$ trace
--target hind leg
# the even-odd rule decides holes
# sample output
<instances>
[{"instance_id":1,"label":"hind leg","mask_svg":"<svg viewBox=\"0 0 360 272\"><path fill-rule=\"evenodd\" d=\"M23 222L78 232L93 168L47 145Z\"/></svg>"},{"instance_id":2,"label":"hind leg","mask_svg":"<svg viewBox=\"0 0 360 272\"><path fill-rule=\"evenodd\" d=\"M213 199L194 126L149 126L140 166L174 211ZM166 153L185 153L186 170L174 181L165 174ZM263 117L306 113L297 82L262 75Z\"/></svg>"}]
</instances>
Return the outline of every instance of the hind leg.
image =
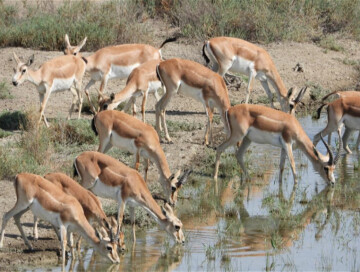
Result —
<instances>
[{"instance_id":1,"label":"hind leg","mask_svg":"<svg viewBox=\"0 0 360 272\"><path fill-rule=\"evenodd\" d=\"M0 248L4 247L3 246L3 242L5 231L6 226L8 222L11 218L16 216L16 215L20 214L20 217L24 213L29 209L29 205L30 204L26 203L23 204L19 202L21 201L17 201L14 207L8 212L4 214L2 221L2 225L0 237ZM25 242L28 246L31 250L32 248L32 246L26 237L22 229L21 225L20 224L20 229L18 225L17 225L21 234L22 235ZM19 219L19 218L17 219L18 221Z\"/></svg>"},{"instance_id":2,"label":"hind leg","mask_svg":"<svg viewBox=\"0 0 360 272\"><path fill-rule=\"evenodd\" d=\"M351 135L353 131L353 130L347 127L345 127L345 129L344 133L342 137L343 143L343 147L348 154L351 154L352 153L347 143L349 138Z\"/></svg>"},{"instance_id":3,"label":"hind leg","mask_svg":"<svg viewBox=\"0 0 360 272\"><path fill-rule=\"evenodd\" d=\"M244 161L244 155L246 151L249 147L251 143L251 142L248 138L244 137L237 151L236 152L236 156L237 160L241 167L246 177L249 177L248 172L245 166Z\"/></svg>"}]
</instances>

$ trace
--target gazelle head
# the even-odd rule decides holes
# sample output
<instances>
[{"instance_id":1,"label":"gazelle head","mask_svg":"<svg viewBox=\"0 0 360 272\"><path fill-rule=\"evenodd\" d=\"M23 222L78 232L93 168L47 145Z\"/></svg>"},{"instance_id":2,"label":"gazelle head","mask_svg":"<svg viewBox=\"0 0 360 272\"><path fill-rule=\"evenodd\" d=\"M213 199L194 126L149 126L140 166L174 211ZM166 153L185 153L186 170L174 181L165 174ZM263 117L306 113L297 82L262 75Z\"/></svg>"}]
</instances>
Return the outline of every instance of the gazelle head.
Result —
<instances>
[{"instance_id":1,"label":"gazelle head","mask_svg":"<svg viewBox=\"0 0 360 272\"><path fill-rule=\"evenodd\" d=\"M290 88L288 94L289 112L290 114L295 115L296 107L300 104L304 104L301 100L306 92L307 91L307 87L303 87L295 96L295 89L297 88Z\"/></svg>"},{"instance_id":2,"label":"gazelle head","mask_svg":"<svg viewBox=\"0 0 360 272\"><path fill-rule=\"evenodd\" d=\"M81 43L79 45L75 46L71 46L68 35L66 33L65 38L65 45L64 54L67 55L73 55L77 56L82 48L85 44L87 40L87 37L85 37Z\"/></svg>"},{"instance_id":3,"label":"gazelle head","mask_svg":"<svg viewBox=\"0 0 360 272\"><path fill-rule=\"evenodd\" d=\"M165 203L164 207L161 207L163 215L167 218L162 222L165 223L161 225L163 229L167 231L167 232L177 243L181 243L184 244L185 242L185 237L183 233L182 228L183 227L182 223L175 215L170 205L166 203Z\"/></svg>"},{"instance_id":4,"label":"gazelle head","mask_svg":"<svg viewBox=\"0 0 360 272\"><path fill-rule=\"evenodd\" d=\"M168 188L166 194L166 195L170 196L169 201L170 204L175 205L177 201L177 198L178 192L182 185L186 183L188 177L192 171L193 170L188 170L184 171L183 175L180 178L181 170L178 170L176 173L171 175L168 179L167 185L168 184L170 184L170 188L167 187L169 186L165 186L165 188Z\"/></svg>"},{"instance_id":5,"label":"gazelle head","mask_svg":"<svg viewBox=\"0 0 360 272\"><path fill-rule=\"evenodd\" d=\"M110 232L110 237L103 238L102 234L96 229L96 235L100 241L100 243L96 245L95 249L101 254L106 257L114 263L120 263L120 259L118 255L117 248L117 241L115 240L112 232Z\"/></svg>"},{"instance_id":6,"label":"gazelle head","mask_svg":"<svg viewBox=\"0 0 360 272\"><path fill-rule=\"evenodd\" d=\"M14 60L15 60L17 64L16 68L14 68L14 74L12 80L13 85L15 86L19 85L28 79L28 68L34 61L34 55L31 56L26 63L22 62L14 52L13 54Z\"/></svg>"},{"instance_id":7,"label":"gazelle head","mask_svg":"<svg viewBox=\"0 0 360 272\"><path fill-rule=\"evenodd\" d=\"M329 146L324 140L322 136L323 135L320 135L321 139L325 146L328 152L328 156L324 156L328 159L324 159L322 155L321 157L318 151L317 151L315 147L314 148L314 152L321 164L316 167L314 167L317 172L319 173L322 178L331 184L335 184L334 170L338 161L339 160L342 148L342 140L340 130L338 130L339 138L339 149L337 153L335 158Z\"/></svg>"},{"instance_id":8,"label":"gazelle head","mask_svg":"<svg viewBox=\"0 0 360 272\"><path fill-rule=\"evenodd\" d=\"M115 96L115 94L113 93L111 93L110 97L104 96L100 99L99 104L99 111L108 110L113 110L115 109L115 105L111 103L113 103Z\"/></svg>"}]
</instances>

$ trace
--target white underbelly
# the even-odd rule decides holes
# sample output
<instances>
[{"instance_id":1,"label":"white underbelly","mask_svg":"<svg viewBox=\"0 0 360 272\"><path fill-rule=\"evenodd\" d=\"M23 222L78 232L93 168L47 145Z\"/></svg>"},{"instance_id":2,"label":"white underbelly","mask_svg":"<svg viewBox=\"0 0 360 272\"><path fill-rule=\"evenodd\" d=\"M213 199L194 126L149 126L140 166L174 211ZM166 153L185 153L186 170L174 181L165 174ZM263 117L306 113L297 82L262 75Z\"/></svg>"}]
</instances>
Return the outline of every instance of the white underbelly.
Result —
<instances>
[{"instance_id":1,"label":"white underbelly","mask_svg":"<svg viewBox=\"0 0 360 272\"><path fill-rule=\"evenodd\" d=\"M50 222L53 226L58 227L60 227L61 218L59 213L49 211L43 208L41 204L39 203L37 199L34 199L32 205L31 204L31 209L34 215L43 220L46 221Z\"/></svg>"},{"instance_id":2,"label":"white underbelly","mask_svg":"<svg viewBox=\"0 0 360 272\"><path fill-rule=\"evenodd\" d=\"M118 187L109 186L105 184L99 179L97 179L95 186L90 190L96 195L102 197L119 201L119 196L121 196L121 191L120 187L116 186Z\"/></svg>"},{"instance_id":3,"label":"white underbelly","mask_svg":"<svg viewBox=\"0 0 360 272\"><path fill-rule=\"evenodd\" d=\"M154 92L158 90L158 89L162 87L161 84L161 82L159 81L149 81L148 86L148 92Z\"/></svg>"},{"instance_id":4,"label":"white underbelly","mask_svg":"<svg viewBox=\"0 0 360 272\"><path fill-rule=\"evenodd\" d=\"M126 66L121 66L111 65L110 71L108 77L108 79L116 78L123 79L127 78L133 70L141 64L137 63L132 65Z\"/></svg>"},{"instance_id":5,"label":"white underbelly","mask_svg":"<svg viewBox=\"0 0 360 272\"><path fill-rule=\"evenodd\" d=\"M257 129L258 128L250 127L246 136L248 138L253 142L260 144L269 144L275 146L282 147L282 145L281 141L282 137L281 133L275 132L269 132Z\"/></svg>"},{"instance_id":6,"label":"white underbelly","mask_svg":"<svg viewBox=\"0 0 360 272\"><path fill-rule=\"evenodd\" d=\"M233 59L233 62L231 67L230 67L229 71L243 74L248 75L250 74L250 71L255 70L254 62L249 60L247 60L239 56L235 56Z\"/></svg>"},{"instance_id":7,"label":"white underbelly","mask_svg":"<svg viewBox=\"0 0 360 272\"><path fill-rule=\"evenodd\" d=\"M54 79L53 81L52 92L55 92L62 91L70 89L72 86L74 82L75 77L73 75L73 77L66 79Z\"/></svg>"},{"instance_id":8,"label":"white underbelly","mask_svg":"<svg viewBox=\"0 0 360 272\"><path fill-rule=\"evenodd\" d=\"M201 88L196 88L189 85L182 81L180 81L179 86L178 93L191 97L196 100L200 102L204 103L204 99L203 95L202 90Z\"/></svg>"},{"instance_id":9,"label":"white underbelly","mask_svg":"<svg viewBox=\"0 0 360 272\"><path fill-rule=\"evenodd\" d=\"M355 117L345 114L343 117L343 123L344 123L346 127L348 127L352 129L356 129L359 130L360 128L360 119L359 117Z\"/></svg>"},{"instance_id":10,"label":"white underbelly","mask_svg":"<svg viewBox=\"0 0 360 272\"><path fill-rule=\"evenodd\" d=\"M134 154L135 153L137 152L137 147L135 144L135 140L130 138L126 138L118 135L117 133L113 131L111 135L111 144L119 148L127 151Z\"/></svg>"}]
</instances>

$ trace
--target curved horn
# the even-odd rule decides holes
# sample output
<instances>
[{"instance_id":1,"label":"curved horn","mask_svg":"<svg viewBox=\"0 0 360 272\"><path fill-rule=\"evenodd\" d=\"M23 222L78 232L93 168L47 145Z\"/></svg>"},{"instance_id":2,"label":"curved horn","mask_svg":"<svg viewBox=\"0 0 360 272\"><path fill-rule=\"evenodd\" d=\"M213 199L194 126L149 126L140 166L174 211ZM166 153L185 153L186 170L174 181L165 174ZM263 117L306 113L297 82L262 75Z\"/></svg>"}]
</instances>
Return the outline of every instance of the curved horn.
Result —
<instances>
[{"instance_id":1,"label":"curved horn","mask_svg":"<svg viewBox=\"0 0 360 272\"><path fill-rule=\"evenodd\" d=\"M333 154L329 146L324 140L322 136L322 134L320 134L321 139L325 146L329 154L329 158L328 165L333 165L334 159Z\"/></svg>"},{"instance_id":2,"label":"curved horn","mask_svg":"<svg viewBox=\"0 0 360 272\"><path fill-rule=\"evenodd\" d=\"M308 87L303 87L299 92L295 100L295 103L299 103L302 98L306 92L307 88Z\"/></svg>"},{"instance_id":3,"label":"curved horn","mask_svg":"<svg viewBox=\"0 0 360 272\"><path fill-rule=\"evenodd\" d=\"M336 165L340 157L343 143L342 144L342 139L340 129L338 130L339 140L339 149L334 160L334 165Z\"/></svg>"},{"instance_id":4,"label":"curved horn","mask_svg":"<svg viewBox=\"0 0 360 272\"><path fill-rule=\"evenodd\" d=\"M176 184L177 189L178 188L182 185L186 183L188 176L192 173L192 169L188 169L188 171L187 169Z\"/></svg>"}]
</instances>

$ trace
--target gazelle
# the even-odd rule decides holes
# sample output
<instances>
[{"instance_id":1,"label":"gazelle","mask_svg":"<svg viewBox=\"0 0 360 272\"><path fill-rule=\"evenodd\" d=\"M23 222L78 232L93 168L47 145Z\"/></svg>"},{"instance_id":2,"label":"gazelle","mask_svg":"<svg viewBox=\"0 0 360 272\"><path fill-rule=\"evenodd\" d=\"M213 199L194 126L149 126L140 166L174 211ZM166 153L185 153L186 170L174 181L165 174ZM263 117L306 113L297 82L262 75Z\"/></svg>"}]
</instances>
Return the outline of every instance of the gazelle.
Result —
<instances>
[{"instance_id":1,"label":"gazelle","mask_svg":"<svg viewBox=\"0 0 360 272\"><path fill-rule=\"evenodd\" d=\"M355 96L348 96L341 93L340 98L334 101L329 103L325 103L320 106L317 111L318 115L317 117L319 120L321 111L324 106L328 106L327 109L328 117L328 121L327 125L322 131L315 135L313 140L315 147L319 141L321 135L325 136L328 135L328 143L331 139L331 133L337 130L341 129L342 125L345 125L345 131L342 138L343 143L343 147L347 153L352 153L348 147L347 142L351 134L355 130L360 130L360 97L358 94ZM356 143L356 148L358 149L360 138L359 136Z\"/></svg>"},{"instance_id":2,"label":"gazelle","mask_svg":"<svg viewBox=\"0 0 360 272\"><path fill-rule=\"evenodd\" d=\"M139 168L140 155L147 159L147 164L145 170L145 182L147 179L147 175L149 160L150 160L156 164L160 177L159 182L161 183L167 199L169 203L174 204L176 203L178 191L183 184L184 176L186 172L179 178L180 174L180 170L175 174L171 174L171 172L165 155L160 144L159 138L156 132L152 126L144 123L136 118L125 113L113 110L100 111L93 119L92 126L95 133L99 135L99 145L98 152L105 153L113 146L115 146L137 155L136 156L135 170Z\"/></svg>"},{"instance_id":3,"label":"gazelle","mask_svg":"<svg viewBox=\"0 0 360 272\"><path fill-rule=\"evenodd\" d=\"M117 250L117 245L113 240L109 241L103 240L100 235L87 221L80 203L73 197L65 193L55 185L40 176L27 173L21 173L16 176L14 186L16 191L17 201L14 207L8 212L4 214L2 223L0 243L0 247L2 247L4 238L5 228L9 220L13 217L23 239L31 251L33 249L24 232L20 222L21 216L30 209L34 215L50 222L55 227L60 228L60 233L62 252L62 263L64 268L65 262L65 252L67 241L67 235L69 230L79 232L94 248L98 252L109 259L114 263L120 262Z\"/></svg>"},{"instance_id":4,"label":"gazelle","mask_svg":"<svg viewBox=\"0 0 360 272\"><path fill-rule=\"evenodd\" d=\"M62 91L70 89L73 95L72 105L69 111L68 119L70 118L73 110L76 103L78 103L79 109L78 119L81 115L82 99L81 89L83 76L84 76L86 64L83 59L73 56L60 56L43 63L38 70L33 70L29 68L35 59L33 54L26 63L22 62L15 53L12 53L17 64L12 80L13 85L17 86L21 84L25 81L29 81L35 85L39 93L40 101L40 117L39 124L43 117L46 127L50 127L49 126L44 113L47 102L51 93L53 92ZM73 88L74 85L75 91Z\"/></svg>"},{"instance_id":5,"label":"gazelle","mask_svg":"<svg viewBox=\"0 0 360 272\"><path fill-rule=\"evenodd\" d=\"M156 99L158 102L160 98L157 92L158 89L161 88L161 83L157 77L156 72L156 67L160 62L160 60L152 60L142 64L138 67L133 70L129 76L126 84L125 88L116 94L111 93L110 97L104 97L99 103L100 110L112 110L116 108L120 103L130 98L132 99L128 102L132 104L133 111L133 115L137 114L136 113L135 104L135 99L139 96L143 95L142 108L142 121L145 122L145 111L147 96L150 92L154 93Z\"/></svg>"},{"instance_id":6,"label":"gazelle","mask_svg":"<svg viewBox=\"0 0 360 272\"><path fill-rule=\"evenodd\" d=\"M97 222L101 226L105 228L108 232L111 231L111 224L102 208L100 200L91 192L80 185L74 180L68 176L62 173L49 173L44 176L45 179L49 181L55 185L65 193L74 197L78 200L82 207L86 218L90 224ZM123 233L120 233L118 246L123 250L125 250L124 237ZM38 234L37 225L38 221L35 215L34 220L34 239L38 239ZM80 249L81 235L77 243L77 247Z\"/></svg>"},{"instance_id":7,"label":"gazelle","mask_svg":"<svg viewBox=\"0 0 360 272\"><path fill-rule=\"evenodd\" d=\"M144 44L125 44L105 47L96 51L96 52L87 57L82 57L87 61L86 69L90 74L91 79L87 84L85 88L85 92L89 99L89 88L97 81L101 81L99 92L100 97L104 92L108 80L114 78L124 79L127 78L133 69L146 62L152 60L161 60L161 48L167 43L176 41L178 38L168 38L163 42L159 48ZM77 46L71 46L67 35L66 34L65 39L66 48L64 53L69 55L72 54L78 55L79 52L86 38ZM93 109L95 111L94 106Z\"/></svg>"},{"instance_id":8,"label":"gazelle","mask_svg":"<svg viewBox=\"0 0 360 272\"><path fill-rule=\"evenodd\" d=\"M278 72L272 59L266 50L242 39L227 37L216 37L210 39L204 43L203 50L203 55L207 65L211 60L213 63L212 70L219 73L223 78L228 71L244 74L249 76L245 103L248 103L251 91L252 91L254 79L258 79L264 88L271 103L271 107L274 108L273 99L273 95L270 89L268 82L272 85L275 90L282 109L285 113L289 111L289 100L291 100L291 92L286 90L285 86ZM205 49L207 53L206 56Z\"/></svg>"},{"instance_id":9,"label":"gazelle","mask_svg":"<svg viewBox=\"0 0 360 272\"><path fill-rule=\"evenodd\" d=\"M137 171L128 167L119 161L107 155L97 152L88 151L82 153L76 157L74 164L75 169L81 178L81 185L90 190L94 193L99 196L116 200L118 203L118 233L121 227L126 203L130 205L130 214L133 232L133 239L135 242L135 217L134 210L135 206L141 206L154 218L161 228L165 230L177 243L185 243L185 238L182 229L182 223L175 215L170 205L166 204L161 208L153 198L145 182ZM186 180L179 180L180 184Z\"/></svg>"},{"instance_id":10,"label":"gazelle","mask_svg":"<svg viewBox=\"0 0 360 272\"><path fill-rule=\"evenodd\" d=\"M281 148L280 167L280 175L279 180L281 180L286 156L289 160L295 183L297 182L297 178L292 149L292 144L295 143L300 150L306 155L312 164L315 171L319 173L322 178L328 182L335 183L334 173L335 167L340 155L340 147L336 157L334 158L333 154L328 145L323 141L329 153L329 158L318 152L298 121L294 116L274 109L258 105L242 104L231 107L228 111L227 116L229 121L230 133L230 137L217 148L215 167L214 178L217 179L221 153L228 147L235 145L241 141L241 143L236 152L236 157L243 171L247 176L247 171L245 167L243 157L246 151L252 142L263 144L270 144Z\"/></svg>"},{"instance_id":11,"label":"gazelle","mask_svg":"<svg viewBox=\"0 0 360 272\"><path fill-rule=\"evenodd\" d=\"M157 66L157 74L163 85L165 86L166 92L156 105L156 129L159 135L161 130L160 119L165 133L165 138L168 142L172 142L168 132L165 119L165 108L174 94L179 93L193 98L203 104L208 118L204 139L204 144L209 145L208 135L210 130L210 137L212 143L212 123L214 107L218 109L223 123L226 124L225 115L226 111L230 108L230 103L228 95L228 90L222 77L200 64L189 60L176 58L163 61ZM225 124L225 132L228 129Z\"/></svg>"}]
</instances>

